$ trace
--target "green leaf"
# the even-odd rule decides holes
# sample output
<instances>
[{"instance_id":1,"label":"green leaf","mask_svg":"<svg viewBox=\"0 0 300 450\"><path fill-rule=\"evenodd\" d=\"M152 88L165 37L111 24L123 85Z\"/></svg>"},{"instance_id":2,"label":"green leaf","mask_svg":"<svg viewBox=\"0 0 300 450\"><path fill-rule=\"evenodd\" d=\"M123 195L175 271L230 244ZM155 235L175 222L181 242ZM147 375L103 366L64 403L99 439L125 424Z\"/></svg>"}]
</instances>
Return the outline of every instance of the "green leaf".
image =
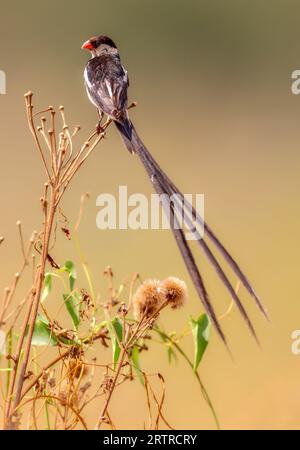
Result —
<instances>
[{"instance_id":1,"label":"green leaf","mask_svg":"<svg viewBox=\"0 0 300 450\"><path fill-rule=\"evenodd\" d=\"M52 274L50 273L46 273L44 279L44 285L45 285L41 298L41 303L43 303L50 293L52 288Z\"/></svg>"},{"instance_id":2,"label":"green leaf","mask_svg":"<svg viewBox=\"0 0 300 450\"><path fill-rule=\"evenodd\" d=\"M114 370L115 368L117 363L120 355L121 350L118 342L122 342L123 334L123 327L121 322L119 318L117 317L116 317L110 321L107 322L107 327L110 335L112 346Z\"/></svg>"},{"instance_id":3,"label":"green leaf","mask_svg":"<svg viewBox=\"0 0 300 450\"><path fill-rule=\"evenodd\" d=\"M220 429L219 419L215 410L213 404L205 387L197 371L194 371L193 367L193 363L188 356L180 346L177 342L173 342L171 338L162 330L156 325L155 325L153 329L162 339L164 342L169 341L173 345L175 350L182 356L192 370L194 375L196 378L201 390L203 397L207 404L210 409L215 421L217 428Z\"/></svg>"},{"instance_id":4,"label":"green leaf","mask_svg":"<svg viewBox=\"0 0 300 450\"><path fill-rule=\"evenodd\" d=\"M32 345L41 346L47 345L51 345L53 346L57 345L57 339L56 337L51 331L48 320L43 316L39 314L35 323L34 330L32 338ZM27 331L28 333L28 329L27 327Z\"/></svg>"},{"instance_id":5,"label":"green leaf","mask_svg":"<svg viewBox=\"0 0 300 450\"><path fill-rule=\"evenodd\" d=\"M176 362L177 360L177 356L172 346L172 345L171 343L168 347L167 351L168 357L168 361L170 365L172 362L172 361Z\"/></svg>"},{"instance_id":6,"label":"green leaf","mask_svg":"<svg viewBox=\"0 0 300 450\"><path fill-rule=\"evenodd\" d=\"M77 345L78 347L78 341L77 341L70 339L66 338L63 336L59 336L59 342L61 342L65 345L70 346L75 346Z\"/></svg>"},{"instance_id":7,"label":"green leaf","mask_svg":"<svg viewBox=\"0 0 300 450\"><path fill-rule=\"evenodd\" d=\"M73 322L75 329L77 330L80 323L79 307L80 299L79 295L76 291L72 294L63 294L63 297L67 310L69 313Z\"/></svg>"},{"instance_id":8,"label":"green leaf","mask_svg":"<svg viewBox=\"0 0 300 450\"><path fill-rule=\"evenodd\" d=\"M77 275L74 263L70 260L67 260L63 269L64 270L69 274L69 276L70 290L73 291L75 283L75 281L77 277Z\"/></svg>"},{"instance_id":9,"label":"green leaf","mask_svg":"<svg viewBox=\"0 0 300 450\"><path fill-rule=\"evenodd\" d=\"M190 324L194 340L194 346L195 348L193 369L195 373L198 368L209 341L211 325L208 317L206 314L202 314L197 320L190 318Z\"/></svg>"},{"instance_id":10,"label":"green leaf","mask_svg":"<svg viewBox=\"0 0 300 450\"><path fill-rule=\"evenodd\" d=\"M131 359L133 364L134 369L137 374L140 381L143 386L144 384L144 377L142 372L140 368L139 355L139 349L137 345L134 345L132 351L131 355Z\"/></svg>"},{"instance_id":11,"label":"green leaf","mask_svg":"<svg viewBox=\"0 0 300 450\"><path fill-rule=\"evenodd\" d=\"M168 363L171 364L173 360L175 362L177 361L177 357L176 353L174 349L174 345L173 340L176 336L176 332L173 331L168 334L166 334L156 325L154 329L159 335L164 345L165 344L167 348Z\"/></svg>"}]
</instances>

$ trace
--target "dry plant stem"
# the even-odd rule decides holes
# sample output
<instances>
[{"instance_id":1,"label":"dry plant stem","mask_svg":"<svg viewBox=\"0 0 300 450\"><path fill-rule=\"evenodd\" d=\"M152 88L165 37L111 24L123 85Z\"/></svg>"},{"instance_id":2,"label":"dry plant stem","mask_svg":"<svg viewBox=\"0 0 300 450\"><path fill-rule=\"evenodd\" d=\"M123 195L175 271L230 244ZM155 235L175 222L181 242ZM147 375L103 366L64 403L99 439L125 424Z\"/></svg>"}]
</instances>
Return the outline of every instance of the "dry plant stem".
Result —
<instances>
[{"instance_id":1,"label":"dry plant stem","mask_svg":"<svg viewBox=\"0 0 300 450\"><path fill-rule=\"evenodd\" d=\"M6 404L5 419L5 428L13 428L12 418L20 403L20 399L23 398L22 392L31 351L31 343L39 307L50 243L57 208L64 193L71 180L104 136L104 132L99 134L93 132L77 153L73 157L73 149L72 138L80 128L78 126L71 137L65 119L63 106L60 109L63 125L62 131L59 135L56 145L55 120L55 111L50 107L33 115L32 92L28 92L25 97L29 128L33 136L47 176L47 181L41 202L44 218L43 231L41 235L41 248L39 265L34 276L33 286L28 298L27 309L21 330L16 352L13 358L14 364ZM0 316L1 322L14 294L20 276L28 262L34 239L30 240L27 252L25 251L22 231L19 223L19 230L24 261L20 271L16 275L13 285L5 294L5 299ZM42 126L35 126L34 116L47 111L51 113L51 128L46 135L45 129L46 118L41 118ZM39 131L43 137L47 148L50 153L50 161L48 166L38 135ZM111 121L109 118L104 125L104 130L110 125ZM24 351L22 364L20 368L20 355ZM13 411L11 405L14 397ZM28 392L28 387L24 392Z\"/></svg>"},{"instance_id":2,"label":"dry plant stem","mask_svg":"<svg viewBox=\"0 0 300 450\"><path fill-rule=\"evenodd\" d=\"M39 399L51 399L55 400L59 402L62 402L62 399L59 397L52 395L42 395L32 398L26 400L22 406L31 402L35 402ZM68 405L72 410L76 416L82 424L85 430L88 430L87 424L85 423L84 419L80 416L78 412L72 405Z\"/></svg>"},{"instance_id":3,"label":"dry plant stem","mask_svg":"<svg viewBox=\"0 0 300 450\"><path fill-rule=\"evenodd\" d=\"M113 392L117 384L118 378L121 372L125 357L128 351L128 347L126 343L128 342L128 337L130 332L130 328L128 326L126 333L123 344L120 344L122 349L121 352L119 359L117 368L113 381L112 385L110 389L107 397L102 409L97 423L95 428L100 430L101 424L102 424L104 419L107 412L108 406L110 402L112 395Z\"/></svg>"},{"instance_id":4,"label":"dry plant stem","mask_svg":"<svg viewBox=\"0 0 300 450\"><path fill-rule=\"evenodd\" d=\"M43 283L50 239L54 218L57 193L56 187L52 187L51 197L49 209L49 215L44 224L44 233L41 257L40 262L40 266L36 275L35 286L28 308L26 317L23 324L14 362L15 362L11 384L8 399L8 405L7 405L5 426L10 429L11 425L11 401L15 386L20 355L25 338L28 323L29 323L28 334L24 354L23 363L21 367L18 379L14 405L14 410L19 403L23 386L25 376L30 354L31 346L31 342L38 310Z\"/></svg>"},{"instance_id":5,"label":"dry plant stem","mask_svg":"<svg viewBox=\"0 0 300 450\"><path fill-rule=\"evenodd\" d=\"M20 239L21 244L21 248L24 259L26 265L28 264L26 251L25 249L25 245L23 235L21 222L19 220L17 223Z\"/></svg>"},{"instance_id":6,"label":"dry plant stem","mask_svg":"<svg viewBox=\"0 0 300 450\"><path fill-rule=\"evenodd\" d=\"M157 415L155 429L158 429L159 423L159 418L161 418L165 424L170 430L174 430L174 429L167 421L164 416L162 412L162 407L164 402L165 396L165 383L163 378L161 374L157 373L158 377L162 386L162 394L161 399L159 402L152 388L150 383L147 384L149 384L149 388L153 397L154 400L158 408L158 413Z\"/></svg>"},{"instance_id":7,"label":"dry plant stem","mask_svg":"<svg viewBox=\"0 0 300 450\"><path fill-rule=\"evenodd\" d=\"M107 412L107 409L109 404L119 376L124 362L125 357L129 349L133 344L135 340L136 342L151 325L152 319L154 319L159 313L168 303L168 301L164 301L161 305L147 320L145 324L143 323L144 319L143 316L141 320L132 336L128 338L129 331L129 327L124 340L123 346L121 343L122 348L118 364L116 373L114 377L112 385L100 414L97 424L96 429L100 428L103 421ZM144 326L141 328L142 323Z\"/></svg>"},{"instance_id":8,"label":"dry plant stem","mask_svg":"<svg viewBox=\"0 0 300 450\"><path fill-rule=\"evenodd\" d=\"M80 413L82 412L84 408L94 400L99 397L103 396L104 395L103 391L102 393L97 393L95 394L91 397L86 400L84 404L80 407L79 412ZM116 384L115 388L121 385L126 382L126 378L125 377L117 383Z\"/></svg>"},{"instance_id":9,"label":"dry plant stem","mask_svg":"<svg viewBox=\"0 0 300 450\"><path fill-rule=\"evenodd\" d=\"M51 113L51 127L52 125L51 134L51 145L54 151L53 150L53 164L55 173L57 173L57 168L56 159L54 156L57 155L56 137L55 128L55 111L52 110Z\"/></svg>"},{"instance_id":10,"label":"dry plant stem","mask_svg":"<svg viewBox=\"0 0 300 450\"><path fill-rule=\"evenodd\" d=\"M4 421L4 428L9 428L10 426L9 419L13 394L15 385L18 367L19 360L25 336L26 328L27 327L23 327L17 346L15 355L13 359L14 363L12 376L9 388L8 393L6 404L6 409ZM29 320L32 308L32 301L28 306L26 314L23 322L27 324Z\"/></svg>"},{"instance_id":11,"label":"dry plant stem","mask_svg":"<svg viewBox=\"0 0 300 450\"><path fill-rule=\"evenodd\" d=\"M97 424L96 429L100 429L101 425L102 424L105 417L105 414L107 414L107 409L109 404L114 390L123 365L125 357L127 353L127 347L123 346L120 356L116 373L114 377L113 382L103 407L100 414Z\"/></svg>"},{"instance_id":12,"label":"dry plant stem","mask_svg":"<svg viewBox=\"0 0 300 450\"><path fill-rule=\"evenodd\" d=\"M51 179L50 173L48 169L46 161L39 141L34 124L33 117L33 113L32 96L33 96L32 92L28 92L25 96L27 109L27 114L29 126L31 132L33 136L40 154L46 173L49 180Z\"/></svg>"},{"instance_id":13,"label":"dry plant stem","mask_svg":"<svg viewBox=\"0 0 300 450\"><path fill-rule=\"evenodd\" d=\"M21 266L18 272L15 274L14 281L11 287L7 290L6 289L5 297L2 303L2 309L0 315L0 325L3 323L4 319L4 315L6 314L7 310L11 304L14 295L19 281L25 269L28 264L28 259L34 243L36 233L34 232L31 237L29 241L27 249L25 252L23 261Z\"/></svg>"},{"instance_id":14,"label":"dry plant stem","mask_svg":"<svg viewBox=\"0 0 300 450\"><path fill-rule=\"evenodd\" d=\"M43 369L30 383L24 390L22 393L20 400L21 401L31 389L35 386L38 381L42 376L47 370L58 362L63 359L69 355L72 349L71 347L69 350L58 356L43 368Z\"/></svg>"},{"instance_id":15,"label":"dry plant stem","mask_svg":"<svg viewBox=\"0 0 300 450\"><path fill-rule=\"evenodd\" d=\"M129 294L129 298L128 309L132 308L131 307L133 294L133 290L136 280L139 279L139 275L138 273L134 273L132 277L131 284L130 282Z\"/></svg>"},{"instance_id":16,"label":"dry plant stem","mask_svg":"<svg viewBox=\"0 0 300 450\"><path fill-rule=\"evenodd\" d=\"M63 165L63 161L66 150L66 139L70 145L70 155L72 155L72 146L71 137L66 124L63 107L59 107L63 122L63 132L60 136L60 144L58 152L52 138L51 141L52 146L46 138L45 140L47 145L49 145L52 157L52 166L54 174L52 179L46 163L42 149L37 136L32 113L33 108L32 101L32 93L27 93L26 98L28 120L30 128L34 137L43 162L46 168L51 187L51 193L50 206L46 200L46 196L47 192L45 192L44 203L44 228L42 250L40 265L37 275L36 291L33 300L33 310L29 326L27 344L24 355L24 361L20 373L15 401L15 405L18 404L21 394L23 384L23 380L27 367L30 351L32 337L40 300L41 291L43 283L51 233L56 209L65 190L71 179L94 149L98 143L103 137L103 135L98 136L90 146L89 150L84 154L86 148L85 144L79 152L82 157L81 161L75 158L70 164L65 172L67 185L65 187L60 173ZM48 107L51 111L52 127L50 131L50 136L54 135L54 115L53 108ZM94 137L93 133L88 142Z\"/></svg>"},{"instance_id":17,"label":"dry plant stem","mask_svg":"<svg viewBox=\"0 0 300 450\"><path fill-rule=\"evenodd\" d=\"M152 417L152 412L150 399L149 390L148 386L149 384L148 380L144 372L143 373L144 380L146 395L147 402L147 406L149 413L149 429L152 429L153 418Z\"/></svg>"},{"instance_id":18,"label":"dry plant stem","mask_svg":"<svg viewBox=\"0 0 300 450\"><path fill-rule=\"evenodd\" d=\"M84 144L80 150L75 156L73 160L61 178L61 184L66 183L66 185L63 189L61 196L75 174L90 155L99 142L105 137L105 132L107 128L111 125L112 119L108 118L106 122L103 124L102 129L104 131L97 136L96 132L92 133L88 140ZM127 108L130 109L136 106L136 102L134 102ZM89 149L83 157L79 162L80 157L84 154L84 152L88 147ZM95 136L97 137L90 147L90 143Z\"/></svg>"},{"instance_id":19,"label":"dry plant stem","mask_svg":"<svg viewBox=\"0 0 300 450\"><path fill-rule=\"evenodd\" d=\"M44 239L40 264L41 264L37 274L37 281L36 290L35 294L32 299L32 312L28 332L27 342L24 353L24 358L22 366L20 371L16 395L15 402L15 406L18 405L20 398L23 385L31 348L31 342L40 301L41 292L43 284L49 246L52 228L54 220L57 192L56 187L53 187L51 195L51 199L49 209L49 217L45 224L44 235Z\"/></svg>"},{"instance_id":20,"label":"dry plant stem","mask_svg":"<svg viewBox=\"0 0 300 450\"><path fill-rule=\"evenodd\" d=\"M89 197L90 196L89 193L86 193L82 195L80 201L80 207L77 221L74 227L74 232L78 232L79 227L83 213L84 203Z\"/></svg>"},{"instance_id":21,"label":"dry plant stem","mask_svg":"<svg viewBox=\"0 0 300 450\"><path fill-rule=\"evenodd\" d=\"M104 134L100 134L97 138L93 143L81 161L77 161L76 164L75 168L74 168L66 173L66 178L61 181L62 185L63 183L64 185L61 189L61 191L57 199L57 204L55 205L58 205L64 193L73 177L85 161L90 155L92 151L93 151L100 141L104 136ZM87 148L86 146L84 150Z\"/></svg>"},{"instance_id":22,"label":"dry plant stem","mask_svg":"<svg viewBox=\"0 0 300 450\"><path fill-rule=\"evenodd\" d=\"M29 298L32 293L32 286L29 291L26 295L22 300L19 305L6 316L5 317L3 320L4 323L7 323L10 318L13 317L13 323L10 328L9 331L11 330L13 326L16 322L22 310Z\"/></svg>"},{"instance_id":23,"label":"dry plant stem","mask_svg":"<svg viewBox=\"0 0 300 450\"><path fill-rule=\"evenodd\" d=\"M65 359L71 352L72 351L72 347L69 348L69 349L60 355L55 358L49 363L45 366L44 366L42 371L37 375L23 391L21 395L20 401L24 398L27 393L32 389L45 372L46 371L51 367L61 360ZM103 336L101 332L100 331L97 335L92 338L91 338L90 342L93 342L99 339Z\"/></svg>"},{"instance_id":24,"label":"dry plant stem","mask_svg":"<svg viewBox=\"0 0 300 450\"><path fill-rule=\"evenodd\" d=\"M127 347L128 349L133 343L133 341L138 341L151 325L152 320L156 318L160 311L168 305L168 300L165 300L160 306L149 318L148 317L145 323L144 320L144 315L141 319L137 327L137 328L129 340Z\"/></svg>"}]
</instances>

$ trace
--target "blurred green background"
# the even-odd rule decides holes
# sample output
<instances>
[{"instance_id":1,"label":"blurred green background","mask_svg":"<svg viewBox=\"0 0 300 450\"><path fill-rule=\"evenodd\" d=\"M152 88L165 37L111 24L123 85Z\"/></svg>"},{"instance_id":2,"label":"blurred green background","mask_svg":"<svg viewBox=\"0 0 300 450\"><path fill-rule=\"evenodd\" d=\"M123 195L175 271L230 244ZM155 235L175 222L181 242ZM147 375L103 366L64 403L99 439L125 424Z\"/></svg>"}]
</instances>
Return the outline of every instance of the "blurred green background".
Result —
<instances>
[{"instance_id":1,"label":"blurred green background","mask_svg":"<svg viewBox=\"0 0 300 450\"><path fill-rule=\"evenodd\" d=\"M206 219L245 270L269 311L271 323L266 323L244 291L245 303L255 324L262 343L262 351L256 346L236 310L223 323L234 357L233 363L214 332L200 371L216 407L223 428L299 428L300 402L300 358L291 353L291 332L300 327L299 240L300 219L299 204L300 184L299 180L300 98L291 94L291 72L300 68L300 3L292 0L253 1L151 0L64 2L44 2L29 0L25 2L2 2L0 22L0 68L7 74L7 95L0 97L0 137L1 153L0 176L1 214L0 234L7 238L1 249L1 286L7 285L21 258L15 222L20 218L27 234L40 225L39 200L44 174L27 127L23 94L30 89L34 94L37 107L65 104L68 123L83 126L82 141L96 124L96 111L86 97L82 74L88 54L80 49L82 42L96 34L109 34L117 44L130 77L130 100L138 101L138 107L131 112L131 117L149 149L185 193L205 193ZM143 278L175 275L187 280L190 290L189 304L180 312L164 314L163 321L165 328L181 332L189 314L196 316L202 310L169 231L100 231L96 229L96 196L103 192L116 193L119 185L128 185L129 192L151 193L151 186L137 158L131 157L124 148L115 130L111 127L105 140L75 179L62 204L63 211L73 225L76 221L81 193L90 192L80 230L81 243L98 287L105 292L102 270L108 264L113 267L117 282L137 271ZM196 383L183 363L169 367L165 353L158 347L156 352L143 355L142 365L150 371L158 370L165 375L167 389L165 415L175 428L213 428L214 424ZM121 390L113 400L111 413L118 428L141 428L146 415L142 388L136 384ZM219 314L226 310L230 299L197 249L198 261ZM76 255L73 242L60 237L53 254L59 262ZM191 337L185 339L185 348L192 355Z\"/></svg>"}]
</instances>

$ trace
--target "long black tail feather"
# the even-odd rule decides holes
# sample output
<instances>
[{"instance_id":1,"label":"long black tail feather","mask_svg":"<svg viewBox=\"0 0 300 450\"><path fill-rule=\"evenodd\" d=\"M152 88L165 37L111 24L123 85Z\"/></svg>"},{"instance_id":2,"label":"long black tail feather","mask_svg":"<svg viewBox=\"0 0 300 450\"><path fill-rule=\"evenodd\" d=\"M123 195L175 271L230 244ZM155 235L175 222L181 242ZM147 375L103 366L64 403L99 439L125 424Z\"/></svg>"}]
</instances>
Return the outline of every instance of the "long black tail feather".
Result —
<instances>
[{"instance_id":1,"label":"long black tail feather","mask_svg":"<svg viewBox=\"0 0 300 450\"><path fill-rule=\"evenodd\" d=\"M200 225L204 227L204 230L208 236L232 269L233 271L253 298L261 311L268 320L268 313L245 275L240 268L236 262L216 236L212 230L195 209L191 204L190 206L192 211L197 221ZM181 192L174 184L160 167L146 148L143 145L143 149L152 163L158 173L163 177L170 187L173 193L177 194L183 199L183 195Z\"/></svg>"},{"instance_id":2,"label":"long black tail feather","mask_svg":"<svg viewBox=\"0 0 300 450\"><path fill-rule=\"evenodd\" d=\"M219 277L229 292L231 296L238 308L242 316L246 322L249 328L257 343L259 343L258 339L253 326L249 318L243 305L225 273L204 239L200 236L199 232L196 232L197 241L200 246L216 271ZM160 178L160 182L163 187L162 189L162 193L167 193L170 197L174 191L171 192L168 184L163 177ZM186 214L186 209L184 217L187 226L191 231L193 227L192 220L188 218ZM152 165L152 158L150 154L146 155L146 157L148 160L148 164ZM182 204L180 201L179 209L179 213L183 214L182 213ZM176 196L172 198L176 201ZM171 202L170 207L174 206ZM148 159L150 155L151 160Z\"/></svg>"},{"instance_id":3,"label":"long black tail feather","mask_svg":"<svg viewBox=\"0 0 300 450\"><path fill-rule=\"evenodd\" d=\"M134 128L132 123L128 117L126 112L126 116L125 116L122 121L116 121L114 122L123 140L126 147L130 153L135 153L135 149L133 143L134 141L133 136L133 132Z\"/></svg>"},{"instance_id":4,"label":"long black tail feather","mask_svg":"<svg viewBox=\"0 0 300 450\"><path fill-rule=\"evenodd\" d=\"M182 229L178 226L173 204L171 204L170 213L171 213L170 222L175 239L189 273L204 307L207 312L219 335L227 347L226 338L221 328L205 287L204 283L197 266L193 255L184 234ZM166 192L160 182L159 178L153 172L143 151L138 150L137 152L149 176L158 195L166 194Z\"/></svg>"},{"instance_id":5,"label":"long black tail feather","mask_svg":"<svg viewBox=\"0 0 300 450\"><path fill-rule=\"evenodd\" d=\"M250 330L257 342L259 343L253 325L250 320L242 303L221 266L204 239L200 236L199 232L195 230L197 241L200 247L204 252L208 259L211 263L218 275L221 280L229 292L231 296L238 308L241 314L249 327ZM193 225L192 221L186 214L189 209L192 214L190 203L188 205L188 209L185 209L184 214L184 218L186 226L192 231ZM164 192L171 196L174 191L171 191L167 182L161 177L161 183L164 188ZM179 208L179 214L182 214L182 204L180 201ZM176 201L176 196L172 198ZM151 160L147 162L151 164Z\"/></svg>"},{"instance_id":6,"label":"long black tail feather","mask_svg":"<svg viewBox=\"0 0 300 450\"><path fill-rule=\"evenodd\" d=\"M176 241L189 273L205 309L209 315L218 333L226 345L226 340L208 296L205 286L196 264L192 253L183 231L178 225L176 217L176 210L182 212L181 208L184 197L180 190L173 183L161 168L144 145L137 134L133 124L129 120L130 124L131 138L128 144L128 136L122 132L122 128L116 124L124 140L126 147L133 153L137 153L147 172L151 180L156 191L159 195L163 194L179 196L178 210L172 201L170 210L171 216L170 224ZM254 299L259 308L266 318L268 318L267 313L259 298L255 292L247 278L238 265L204 220L191 204L187 203L185 198L183 205L187 206L184 216L186 226L191 229L192 225L192 219L187 218L187 211L191 214L197 225L203 227L205 232L220 253L249 293ZM254 328L240 299L222 268L204 239L199 237L197 241L214 268L220 279L230 294L256 341L258 341ZM128 130L128 124L126 126Z\"/></svg>"}]
</instances>

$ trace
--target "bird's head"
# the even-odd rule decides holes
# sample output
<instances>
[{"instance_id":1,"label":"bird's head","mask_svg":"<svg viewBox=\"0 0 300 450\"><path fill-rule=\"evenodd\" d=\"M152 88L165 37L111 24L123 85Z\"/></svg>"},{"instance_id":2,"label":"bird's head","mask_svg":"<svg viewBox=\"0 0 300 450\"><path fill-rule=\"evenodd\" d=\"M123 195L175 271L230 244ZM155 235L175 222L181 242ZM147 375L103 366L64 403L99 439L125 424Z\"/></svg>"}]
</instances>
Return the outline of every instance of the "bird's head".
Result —
<instances>
[{"instance_id":1,"label":"bird's head","mask_svg":"<svg viewBox=\"0 0 300 450\"><path fill-rule=\"evenodd\" d=\"M118 50L114 42L108 36L102 35L97 37L93 37L89 39L85 42L84 43L81 48L89 50L92 54L94 56L99 56L103 54L114 54L112 55L118 54Z\"/></svg>"}]
</instances>

